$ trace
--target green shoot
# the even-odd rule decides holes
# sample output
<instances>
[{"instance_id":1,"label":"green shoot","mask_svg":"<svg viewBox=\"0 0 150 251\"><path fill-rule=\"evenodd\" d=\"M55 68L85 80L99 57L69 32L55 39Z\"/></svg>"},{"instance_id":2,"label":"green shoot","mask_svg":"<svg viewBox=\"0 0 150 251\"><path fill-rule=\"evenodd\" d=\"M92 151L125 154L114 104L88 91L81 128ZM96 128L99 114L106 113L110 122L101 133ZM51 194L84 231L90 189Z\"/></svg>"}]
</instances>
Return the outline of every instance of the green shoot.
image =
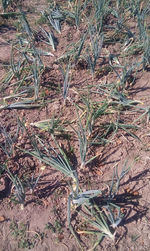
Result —
<instances>
[{"instance_id":1,"label":"green shoot","mask_svg":"<svg viewBox=\"0 0 150 251\"><path fill-rule=\"evenodd\" d=\"M21 182L21 181L17 176L16 174L15 176L9 171L11 170L7 169L6 170L8 174L8 178L9 177L13 184L13 186L15 190L14 194L17 199L17 201L16 202L20 204L24 205L25 201L25 193L24 188Z\"/></svg>"},{"instance_id":2,"label":"green shoot","mask_svg":"<svg viewBox=\"0 0 150 251\"><path fill-rule=\"evenodd\" d=\"M55 51L55 40L53 34L51 32L47 32L46 30L41 27L40 26L41 30L45 36L45 37L47 41L43 40L41 41L43 41L47 44L52 46L53 51Z\"/></svg>"},{"instance_id":3,"label":"green shoot","mask_svg":"<svg viewBox=\"0 0 150 251\"><path fill-rule=\"evenodd\" d=\"M2 6L5 13L7 8L11 3L11 0L2 0Z\"/></svg>"},{"instance_id":4,"label":"green shoot","mask_svg":"<svg viewBox=\"0 0 150 251\"><path fill-rule=\"evenodd\" d=\"M58 7L56 7L51 11L50 12L50 13L45 12L41 13L46 17L53 28L60 34L61 32L61 23L63 19L63 16L60 11Z\"/></svg>"},{"instance_id":5,"label":"green shoot","mask_svg":"<svg viewBox=\"0 0 150 251\"><path fill-rule=\"evenodd\" d=\"M98 59L100 56L101 50L103 45L103 41L104 37L103 34L98 35L94 33L96 32L90 27L89 31L91 43L91 51L92 57L90 54L89 48L87 48L87 60L89 64L92 74L94 74L95 69L96 65L96 63Z\"/></svg>"},{"instance_id":6,"label":"green shoot","mask_svg":"<svg viewBox=\"0 0 150 251\"><path fill-rule=\"evenodd\" d=\"M62 73L64 78L63 89L63 93L64 105L66 105L66 101L68 97L69 88L70 84L69 76L70 66L71 68L70 64L71 63L69 63L65 72L62 67L61 69L60 67L60 69Z\"/></svg>"},{"instance_id":7,"label":"green shoot","mask_svg":"<svg viewBox=\"0 0 150 251\"><path fill-rule=\"evenodd\" d=\"M35 139L31 142L34 147L35 150L30 152L26 151L25 152L38 159L39 161L44 163L56 169L64 174L64 175L69 177L73 179L74 180L76 180L76 171L71 167L67 158L63 153L63 152L59 145L59 147L60 153L57 153L55 149L52 147L51 146L51 151L48 150L42 141L38 136L37 138L38 142L43 148L43 150L42 152L40 150ZM48 154L43 153L44 150ZM53 135L52 134L54 140L55 139Z\"/></svg>"},{"instance_id":8,"label":"green shoot","mask_svg":"<svg viewBox=\"0 0 150 251\"><path fill-rule=\"evenodd\" d=\"M120 184L120 182L123 178L128 172L130 169L130 167L126 168L127 164L127 161L126 161L123 166L121 172L119 176L118 172L118 168L117 165L114 169L114 171L112 179L112 183L110 187L109 197L111 198L115 198L113 197L116 196L119 190ZM116 183L115 181L116 179Z\"/></svg>"},{"instance_id":9,"label":"green shoot","mask_svg":"<svg viewBox=\"0 0 150 251\"><path fill-rule=\"evenodd\" d=\"M18 121L16 133L14 136L12 136L7 132L6 128L4 128L1 124L0 127L0 132L1 136L3 139L3 143L0 143L0 146L5 154L9 157L12 157L13 156L14 146L15 143L18 137L21 127L19 122Z\"/></svg>"}]
</instances>

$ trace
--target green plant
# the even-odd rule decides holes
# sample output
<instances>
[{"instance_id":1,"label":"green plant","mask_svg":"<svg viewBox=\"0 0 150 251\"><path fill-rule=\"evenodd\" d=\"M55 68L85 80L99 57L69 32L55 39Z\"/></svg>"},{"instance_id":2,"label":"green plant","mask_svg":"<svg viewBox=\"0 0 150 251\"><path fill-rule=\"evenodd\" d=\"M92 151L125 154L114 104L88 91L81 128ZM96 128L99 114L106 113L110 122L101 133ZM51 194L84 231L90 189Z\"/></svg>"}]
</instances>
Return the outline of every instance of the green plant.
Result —
<instances>
[{"instance_id":1,"label":"green plant","mask_svg":"<svg viewBox=\"0 0 150 251\"><path fill-rule=\"evenodd\" d=\"M95 29L90 27L89 30L91 45L91 54L93 55L90 55L90 52L88 46L86 50L87 56L87 60L92 73L93 74L94 74L95 68L96 67L96 63L97 61L100 56L101 51L103 44L103 39L104 37L102 33L98 34L96 34Z\"/></svg>"},{"instance_id":2,"label":"green plant","mask_svg":"<svg viewBox=\"0 0 150 251\"><path fill-rule=\"evenodd\" d=\"M46 41L42 39L41 41L45 42L47 44L52 46L53 51L55 51L56 45L55 39L56 40L54 36L51 31L49 32L48 32L44 29L41 27L41 30L43 34L46 39Z\"/></svg>"},{"instance_id":3,"label":"green plant","mask_svg":"<svg viewBox=\"0 0 150 251\"><path fill-rule=\"evenodd\" d=\"M137 234L133 234L129 237L131 237L131 241L133 242L137 242L135 241L142 235Z\"/></svg>"},{"instance_id":4,"label":"green plant","mask_svg":"<svg viewBox=\"0 0 150 251\"><path fill-rule=\"evenodd\" d=\"M25 100L15 103L15 107L22 106L23 109L26 105L26 103L31 103L38 99L39 98L40 80L41 73L43 72L44 68L44 66L41 59L41 55L48 56L53 56L52 52L47 52L40 49L39 48L37 49L35 45L35 41L34 32L33 32L29 23L24 13L21 10L20 17L20 22L22 26L22 29L15 42L12 46L11 57L11 70L8 75L8 76L4 81L8 84L10 80L14 79L16 80L17 78L17 82L14 84L17 85L16 92L20 89L24 92L26 88L26 91L31 95L34 91L34 95L33 100ZM50 40L50 32L49 34L45 32L46 39L49 38L49 41L52 42L52 40ZM27 105L28 108L33 108L33 106ZM12 104L10 108L14 108ZM5 108L6 106L2 107Z\"/></svg>"},{"instance_id":5,"label":"green plant","mask_svg":"<svg viewBox=\"0 0 150 251\"><path fill-rule=\"evenodd\" d=\"M71 233L73 234L82 250L82 247L80 241L74 230L73 226L71 224L71 208L77 209L80 205L81 207L79 211L86 221L86 230L78 230L77 233L80 234L96 234L97 239L94 245L91 250L95 250L95 249L103 239L104 237L108 237L113 241L115 241L116 229L118 227L125 215L121 211L121 207L117 203L117 196L119 191L120 183L124 176L126 175L130 168L126 168L127 162L126 161L119 176L117 167L114 168L114 173L111 186L109 187L109 191L105 190L102 191L98 190L91 190L84 192L79 192L78 186L75 186L73 192L69 194L68 203L68 225L69 223Z\"/></svg>"},{"instance_id":6,"label":"green plant","mask_svg":"<svg viewBox=\"0 0 150 251\"><path fill-rule=\"evenodd\" d=\"M72 43L68 45L66 49L66 53L65 53L57 59L57 62L64 62L68 63L68 59L70 63L70 64L74 65L77 64L77 63L81 56L84 58L85 58L85 57L82 52L84 51L84 46L86 39L86 38L88 34L88 30L86 33L82 35L80 39L76 43Z\"/></svg>"},{"instance_id":7,"label":"green plant","mask_svg":"<svg viewBox=\"0 0 150 251\"><path fill-rule=\"evenodd\" d=\"M96 0L91 1L93 2L94 12L93 17L94 15L94 20L96 24L96 29L99 34L102 32L104 22L105 18L109 12L109 6L111 1L109 0L110 1L102 0L103 1Z\"/></svg>"},{"instance_id":8,"label":"green plant","mask_svg":"<svg viewBox=\"0 0 150 251\"><path fill-rule=\"evenodd\" d=\"M31 231L32 232L35 234L31 237L29 235L30 231L29 230L28 231L29 227L28 224L20 223L16 223L18 222L14 221L12 222L11 222L10 226L9 226L11 234L18 243L18 248L25 249L30 249L34 248L36 244L37 244L40 239L41 241L41 233Z\"/></svg>"},{"instance_id":9,"label":"green plant","mask_svg":"<svg viewBox=\"0 0 150 251\"><path fill-rule=\"evenodd\" d=\"M113 174L112 181L109 191L109 197L112 198L118 194L119 189L121 180L122 180L125 175L129 172L130 168L131 167L126 168L127 164L127 162L126 160L122 168L120 175L118 173L118 166L115 166L113 172L114 170Z\"/></svg>"},{"instance_id":10,"label":"green plant","mask_svg":"<svg viewBox=\"0 0 150 251\"><path fill-rule=\"evenodd\" d=\"M60 152L61 153L57 153L57 151L52 147L50 148L50 152L44 144L43 140L38 137L37 137L33 139L30 137L31 138L31 142L34 148L34 151L29 151L31 152L21 149L25 152L29 154L38 159L39 159L39 161L51 166L64 174L64 175L69 177L75 180L77 179L77 175L75 169L72 168L65 154L58 144L57 143L53 134L53 132L51 135L54 141ZM43 150L41 151L38 146L38 143L42 146Z\"/></svg>"},{"instance_id":11,"label":"green plant","mask_svg":"<svg viewBox=\"0 0 150 251\"><path fill-rule=\"evenodd\" d=\"M11 0L2 0L2 6L5 13L7 8L11 3Z\"/></svg>"},{"instance_id":12,"label":"green plant","mask_svg":"<svg viewBox=\"0 0 150 251\"><path fill-rule=\"evenodd\" d=\"M82 249L82 247L79 239L76 233L75 232L73 227L71 223L71 208L74 207L75 207L75 209L82 205L86 204L90 204L91 203L91 199L95 197L101 193L101 191L99 190L91 190L84 192L79 192L79 187L77 183L73 185L73 190L70 194L68 198L67 215L68 225L71 232L77 241L81 249Z\"/></svg>"},{"instance_id":13,"label":"green plant","mask_svg":"<svg viewBox=\"0 0 150 251\"><path fill-rule=\"evenodd\" d=\"M46 17L52 27L60 34L61 32L61 23L64 19L64 18L59 8L57 7L59 6L55 6L55 7L49 10L48 12L44 11L43 10L42 15Z\"/></svg>"},{"instance_id":14,"label":"green plant","mask_svg":"<svg viewBox=\"0 0 150 251\"><path fill-rule=\"evenodd\" d=\"M63 75L64 80L63 87L63 92L64 106L66 103L66 101L68 97L69 88L70 84L70 80L69 73L71 67L69 62L66 69L66 71L61 67L60 69Z\"/></svg>"},{"instance_id":15,"label":"green plant","mask_svg":"<svg viewBox=\"0 0 150 251\"><path fill-rule=\"evenodd\" d=\"M81 168L85 167L86 163L87 165L86 161L86 157L88 149L88 142L86 132L86 128L83 127L80 116L79 115L78 110L76 109L78 121L78 127L76 131L72 126L71 126L75 132L78 138L79 143L80 157L81 164Z\"/></svg>"},{"instance_id":16,"label":"green plant","mask_svg":"<svg viewBox=\"0 0 150 251\"><path fill-rule=\"evenodd\" d=\"M25 179L25 184L26 182L27 187L29 187L32 194L34 193L34 191L38 184L40 178L43 172L42 170L41 173L37 176L39 177L34 177L34 174L32 174L31 179Z\"/></svg>"},{"instance_id":17,"label":"green plant","mask_svg":"<svg viewBox=\"0 0 150 251\"><path fill-rule=\"evenodd\" d=\"M86 113L85 117L86 121L86 127L85 125L87 132L88 130L88 136L90 137L92 134L94 130L95 125L97 120L107 112L107 109L109 105L106 101L101 104L92 102L89 97L89 94L87 98L86 97L82 97L83 103L84 103L86 108L85 109Z\"/></svg>"},{"instance_id":18,"label":"green plant","mask_svg":"<svg viewBox=\"0 0 150 251\"><path fill-rule=\"evenodd\" d=\"M90 157L92 158L87 158L88 152L92 144L92 142L94 142L98 136L97 134L94 138L95 139L90 141L89 139L90 137L94 126L95 120L105 112L107 108L107 104L105 107L105 105L101 107L96 111L91 107L90 108L90 103L88 103L88 100L84 99L85 104L86 103L87 108L88 109L83 112L84 114L86 111L86 119L84 122L84 120L82 121L77 108L76 107L77 119L77 127L78 125L77 129L76 129L70 125L76 134L78 138L80 154L80 165L81 169L84 169L85 166L96 158L99 156L97 155ZM85 123L85 126L84 124Z\"/></svg>"},{"instance_id":19,"label":"green plant","mask_svg":"<svg viewBox=\"0 0 150 251\"><path fill-rule=\"evenodd\" d=\"M0 168L0 179L2 175L4 173L6 169L5 165L1 165Z\"/></svg>"},{"instance_id":20,"label":"green plant","mask_svg":"<svg viewBox=\"0 0 150 251\"><path fill-rule=\"evenodd\" d=\"M36 127L42 130L43 131L49 131L50 134L58 135L64 133L65 133L66 130L65 129L63 125L61 125L61 123L60 119L54 118L51 119L43 120L33 123L31 123L31 126Z\"/></svg>"},{"instance_id":21,"label":"green plant","mask_svg":"<svg viewBox=\"0 0 150 251\"><path fill-rule=\"evenodd\" d=\"M19 135L19 133L21 129L21 127L19 122L18 120L16 134L13 136L8 132L6 128L4 128L1 124L0 129L0 133L3 139L3 143L0 143L0 147L3 151L8 157L12 157L13 156L14 146L15 143Z\"/></svg>"},{"instance_id":22,"label":"green plant","mask_svg":"<svg viewBox=\"0 0 150 251\"><path fill-rule=\"evenodd\" d=\"M49 222L45 225L45 229L48 230L50 230L55 233L56 231L54 226Z\"/></svg>"},{"instance_id":23,"label":"green plant","mask_svg":"<svg viewBox=\"0 0 150 251\"><path fill-rule=\"evenodd\" d=\"M47 23L47 19L44 15L40 15L42 16L37 20L37 24L41 25Z\"/></svg>"},{"instance_id":24,"label":"green plant","mask_svg":"<svg viewBox=\"0 0 150 251\"><path fill-rule=\"evenodd\" d=\"M83 9L81 12L81 10L83 7L80 0L78 1L76 1L73 3L72 4L70 0L71 11L65 12L65 14L69 17L70 17L75 20L75 24L78 29L79 27L80 21L82 14Z\"/></svg>"},{"instance_id":25,"label":"green plant","mask_svg":"<svg viewBox=\"0 0 150 251\"><path fill-rule=\"evenodd\" d=\"M5 143L0 143L0 146L6 155L10 157L11 155L12 157L13 151L13 146L15 141L16 140L12 138L9 134L4 127L1 126L0 131L0 132L2 136L3 138L4 136L4 140L3 142Z\"/></svg>"},{"instance_id":26,"label":"green plant","mask_svg":"<svg viewBox=\"0 0 150 251\"><path fill-rule=\"evenodd\" d=\"M21 204L22 207L20 208L22 209L24 208L25 200L25 191L21 181L17 175L13 175L8 168L6 169L8 176L12 182L13 184L14 194L14 198L12 198L12 200L13 202Z\"/></svg>"}]
</instances>

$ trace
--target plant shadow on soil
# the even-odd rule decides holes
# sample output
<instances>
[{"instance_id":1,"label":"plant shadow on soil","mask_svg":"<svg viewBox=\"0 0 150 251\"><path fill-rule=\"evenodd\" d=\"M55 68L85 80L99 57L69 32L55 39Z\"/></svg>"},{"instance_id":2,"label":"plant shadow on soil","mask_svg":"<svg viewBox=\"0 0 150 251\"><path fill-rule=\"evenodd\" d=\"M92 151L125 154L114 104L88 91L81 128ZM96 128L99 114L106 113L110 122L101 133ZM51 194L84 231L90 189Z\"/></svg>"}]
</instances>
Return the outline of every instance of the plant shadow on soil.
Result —
<instances>
[{"instance_id":1,"label":"plant shadow on soil","mask_svg":"<svg viewBox=\"0 0 150 251\"><path fill-rule=\"evenodd\" d=\"M16 30L17 29L12 26L8 25L1 25L0 28L0 34L3 34L8 32L11 31L15 32Z\"/></svg>"}]
</instances>

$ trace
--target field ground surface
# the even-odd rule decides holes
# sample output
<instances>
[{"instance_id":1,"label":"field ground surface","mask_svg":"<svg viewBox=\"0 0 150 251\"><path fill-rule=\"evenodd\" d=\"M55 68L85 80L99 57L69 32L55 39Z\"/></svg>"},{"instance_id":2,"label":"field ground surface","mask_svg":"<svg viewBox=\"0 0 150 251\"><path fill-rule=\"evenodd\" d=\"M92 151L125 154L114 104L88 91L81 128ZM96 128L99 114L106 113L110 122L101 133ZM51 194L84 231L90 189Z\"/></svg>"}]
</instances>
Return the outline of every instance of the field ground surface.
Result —
<instances>
[{"instance_id":1,"label":"field ground surface","mask_svg":"<svg viewBox=\"0 0 150 251\"><path fill-rule=\"evenodd\" d=\"M134 0L130 1L120 0L115 1L81 0L60 1L40 0L4 1L0 2L0 241L0 251L34 250L39 251L76 251L80 250L89 251L146 251L150 250L150 116L150 2L145 0Z\"/></svg>"}]
</instances>

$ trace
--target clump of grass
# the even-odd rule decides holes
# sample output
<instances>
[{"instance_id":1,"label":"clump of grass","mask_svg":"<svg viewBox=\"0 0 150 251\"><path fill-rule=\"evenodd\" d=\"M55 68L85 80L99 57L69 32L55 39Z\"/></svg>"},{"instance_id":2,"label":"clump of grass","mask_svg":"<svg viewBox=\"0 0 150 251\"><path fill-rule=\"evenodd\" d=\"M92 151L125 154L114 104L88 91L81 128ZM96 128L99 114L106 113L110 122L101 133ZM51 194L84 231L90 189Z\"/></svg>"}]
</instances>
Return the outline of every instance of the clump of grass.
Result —
<instances>
[{"instance_id":1,"label":"clump of grass","mask_svg":"<svg viewBox=\"0 0 150 251\"><path fill-rule=\"evenodd\" d=\"M76 108L78 121L78 126L77 130L72 127L76 134L78 138L79 144L80 154L81 168L85 167L86 163L86 157L88 149L88 142L86 133L86 129L82 124L81 119L77 110Z\"/></svg>"},{"instance_id":2,"label":"clump of grass","mask_svg":"<svg viewBox=\"0 0 150 251\"><path fill-rule=\"evenodd\" d=\"M41 25L47 23L47 18L43 15L42 14L38 20L37 19L37 24Z\"/></svg>"},{"instance_id":3,"label":"clump of grass","mask_svg":"<svg viewBox=\"0 0 150 251\"><path fill-rule=\"evenodd\" d=\"M76 173L75 169L71 167L69 162L65 154L59 145L56 141L52 131L51 130L51 135L55 143L58 148L60 153L56 153L58 152L52 147L50 147L50 150L45 146L43 140L42 140L38 137L35 138L33 135L33 140L31 136L30 135L31 142L34 148L34 151L29 151L31 152L25 151L25 152L36 158L41 162L54 168L61 172L66 176L70 177L71 179L76 180ZM38 146L39 143L43 150L40 150ZM26 127L23 124L24 128Z\"/></svg>"},{"instance_id":4,"label":"clump of grass","mask_svg":"<svg viewBox=\"0 0 150 251\"><path fill-rule=\"evenodd\" d=\"M60 34L61 34L61 23L64 19L64 17L61 12L58 6L54 6L56 7L51 8L47 11L43 11L42 14L45 18L46 17L49 22L50 25Z\"/></svg>"},{"instance_id":5,"label":"clump of grass","mask_svg":"<svg viewBox=\"0 0 150 251\"><path fill-rule=\"evenodd\" d=\"M85 117L86 121L86 127L85 125L87 132L88 130L88 137L90 138L92 134L94 131L94 129L97 119L104 115L107 111L107 109L109 105L107 102L102 102L102 104L99 104L95 102L95 103L90 100L89 95L88 95L87 99L86 97L82 97L82 100L85 105L86 113Z\"/></svg>"},{"instance_id":6,"label":"clump of grass","mask_svg":"<svg viewBox=\"0 0 150 251\"><path fill-rule=\"evenodd\" d=\"M42 172L36 177L33 173L30 179L25 179L25 183L28 188L30 189L31 194L33 194L35 190L35 189L38 185L38 183L43 172L43 171L45 168L45 166L42 166L41 169L44 169L40 171Z\"/></svg>"},{"instance_id":7,"label":"clump of grass","mask_svg":"<svg viewBox=\"0 0 150 251\"><path fill-rule=\"evenodd\" d=\"M6 156L10 158L11 157L13 156L14 149L14 145L19 135L20 129L21 131L21 126L19 122L19 120L16 122L18 122L17 125L16 134L13 136L10 135L5 127L1 125L0 128L0 132L1 136L3 139L3 143L0 143L0 146L5 154L6 154Z\"/></svg>"},{"instance_id":8,"label":"clump of grass","mask_svg":"<svg viewBox=\"0 0 150 251\"><path fill-rule=\"evenodd\" d=\"M6 171L8 175L8 176L12 182L13 183L13 187L12 187L14 190L14 198L12 198L12 200L13 202L21 204L21 209L25 208L24 207L25 201L25 191L23 185L21 181L17 175L13 175L9 169L7 167Z\"/></svg>"},{"instance_id":9,"label":"clump of grass","mask_svg":"<svg viewBox=\"0 0 150 251\"><path fill-rule=\"evenodd\" d=\"M91 28L90 26L89 30L91 46L90 51L88 47L86 50L87 56L87 60L89 64L89 66L91 70L91 71L93 75L95 71L96 63L97 61L100 56L101 50L103 45L103 41L104 37L102 33L98 34L95 31L93 27ZM91 50L91 54L90 52Z\"/></svg>"},{"instance_id":10,"label":"clump of grass","mask_svg":"<svg viewBox=\"0 0 150 251\"><path fill-rule=\"evenodd\" d=\"M12 221L10 224L9 229L10 227L10 232L14 239L17 240L18 244L18 248L25 249L30 249L34 248L38 241L41 241L43 233L39 233L34 231L30 231L35 234L31 237L30 235L29 237L29 225L28 223L26 224L22 222L20 223L15 222L17 221Z\"/></svg>"},{"instance_id":11,"label":"clump of grass","mask_svg":"<svg viewBox=\"0 0 150 251\"><path fill-rule=\"evenodd\" d=\"M41 73L43 72L44 68L44 66L41 59L41 55L48 56L52 56L54 55L50 52L44 51L40 49L37 49L35 45L35 40L34 33L24 13L24 12L21 11L20 20L21 26L22 24L22 29L16 40L13 44L12 46L11 57L11 70L8 75L8 76L4 81L8 86L8 81L11 81L13 78L18 80L13 84L17 86L15 93L16 92L20 89L24 91L25 87L29 90L31 96L32 91L33 93L34 91L34 95L33 99L36 100L39 98L40 80ZM49 42L50 46L51 44L53 48L53 51L55 49L51 33L48 33L44 30L42 31L46 33L44 33Z\"/></svg>"},{"instance_id":12,"label":"clump of grass","mask_svg":"<svg viewBox=\"0 0 150 251\"><path fill-rule=\"evenodd\" d=\"M104 21L109 12L109 6L111 1L109 0L108 1L104 0L100 1L99 0L95 0L93 1L94 13L94 20L96 25L96 29L99 34L101 33L103 29Z\"/></svg>"},{"instance_id":13,"label":"clump of grass","mask_svg":"<svg viewBox=\"0 0 150 251\"><path fill-rule=\"evenodd\" d=\"M132 43L131 44L127 49L127 53L125 53L129 55L131 53L135 54L139 53L142 54L143 52L142 58L143 59L138 62L142 65L143 69L146 69L150 62L149 58L150 58L149 46L150 44L149 36L147 26L147 18L149 14L149 3L147 2L143 3L143 7L141 9L141 2L139 1L133 1L125 4L119 3L118 7L118 11L124 8L124 9L129 10L131 15L136 19L138 30L138 35L136 38L132 33L132 37L131 35L130 38L133 37ZM120 9L120 5L122 5L121 7ZM125 11L121 12L124 13L124 12Z\"/></svg>"},{"instance_id":14,"label":"clump of grass","mask_svg":"<svg viewBox=\"0 0 150 251\"><path fill-rule=\"evenodd\" d=\"M55 135L60 134L64 132L65 132L65 128L61 125L61 123L60 119L55 118L51 118L53 119L44 120L33 123L31 123L31 127L32 126L36 127L42 130L43 131L49 131L49 133Z\"/></svg>"},{"instance_id":15,"label":"clump of grass","mask_svg":"<svg viewBox=\"0 0 150 251\"><path fill-rule=\"evenodd\" d=\"M126 160L119 176L117 167L114 168L114 174L112 179L112 183L107 192L107 189L103 191L97 190L90 190L82 193L75 187L74 191L69 195L68 204L68 220L72 234L73 234L82 250L82 247L79 238L75 232L74 228L71 224L71 209L73 207L75 211L80 205L81 207L80 211L78 208L78 210L81 215L86 221L86 229L81 229L83 230L78 229L77 232L80 235L84 234L91 235L96 235L97 239L94 245L90 250L95 250L95 249L105 237L110 239L115 243L116 235L116 230L122 221L125 215L121 213L121 207L117 203L117 195L119 191L120 183L124 176L126 175L130 168L126 168L127 162ZM116 198L116 204L114 203Z\"/></svg>"},{"instance_id":16,"label":"clump of grass","mask_svg":"<svg viewBox=\"0 0 150 251\"><path fill-rule=\"evenodd\" d=\"M70 77L69 75L71 66L69 62L65 71L62 67L60 69L63 75L64 80L63 87L63 93L64 105L66 105L66 101L68 97L69 88L70 84Z\"/></svg>"},{"instance_id":17,"label":"clump of grass","mask_svg":"<svg viewBox=\"0 0 150 251\"><path fill-rule=\"evenodd\" d=\"M51 31L47 32L46 30L41 27L41 30L43 34L46 39L46 42L45 40L41 40L47 44L52 46L53 51L55 51L56 47L56 40L52 32Z\"/></svg>"},{"instance_id":18,"label":"clump of grass","mask_svg":"<svg viewBox=\"0 0 150 251\"><path fill-rule=\"evenodd\" d=\"M83 57L84 59L85 57L86 56L82 55L84 50L84 46L86 39L86 38L88 34L88 30L76 43L72 43L68 45L66 49L66 53L65 53L57 59L57 62L61 62L66 63L68 64L68 60L72 66L76 65L79 59Z\"/></svg>"},{"instance_id":19,"label":"clump of grass","mask_svg":"<svg viewBox=\"0 0 150 251\"><path fill-rule=\"evenodd\" d=\"M95 121L98 117L99 116L103 113L101 109L96 113L96 111L94 116L94 112L93 110L91 114L90 111L88 109L90 109L88 105L89 105L87 102L87 111L86 110L82 113L86 113L87 112L87 115L86 122L81 120L81 117L77 108L76 106L77 122L77 129L76 129L70 125L73 130L76 134L78 139L79 144L80 158L80 168L83 169L84 169L85 166L96 158L99 156L97 155L96 155L90 158L87 158L89 147L90 149L91 143L89 140L89 138L91 135Z\"/></svg>"},{"instance_id":20,"label":"clump of grass","mask_svg":"<svg viewBox=\"0 0 150 251\"><path fill-rule=\"evenodd\" d=\"M126 160L122 168L120 175L119 176L118 170L118 166L115 166L113 172L112 182L109 190L109 196L110 198L114 198L118 193L120 187L120 183L121 181L124 177L129 171L131 167L129 166L127 169L127 162Z\"/></svg>"},{"instance_id":21,"label":"clump of grass","mask_svg":"<svg viewBox=\"0 0 150 251\"><path fill-rule=\"evenodd\" d=\"M90 204L91 199L95 197L101 193L101 191L99 190L91 190L84 192L79 192L79 187L77 182L73 188L73 190L70 194L68 198L67 215L67 219L69 228L72 234L75 238L77 242L81 249L82 249L82 247L79 239L71 223L71 209L74 208L76 209L82 205L86 204Z\"/></svg>"},{"instance_id":22,"label":"clump of grass","mask_svg":"<svg viewBox=\"0 0 150 251\"><path fill-rule=\"evenodd\" d=\"M0 129L0 133L3 135L4 139L3 143L4 144L0 143L0 146L4 152L8 157L11 157L13 154L13 148L14 142L13 138L9 135L4 127L1 127Z\"/></svg>"},{"instance_id":23,"label":"clump of grass","mask_svg":"<svg viewBox=\"0 0 150 251\"><path fill-rule=\"evenodd\" d=\"M78 29L79 27L79 25L81 20L83 9L82 9L83 7L81 2L80 0L78 1L73 2L71 3L70 1L71 11L69 11L65 12L66 16L69 17L70 17L75 20L75 24Z\"/></svg>"},{"instance_id":24,"label":"clump of grass","mask_svg":"<svg viewBox=\"0 0 150 251\"><path fill-rule=\"evenodd\" d=\"M2 6L5 13L6 11L6 10L11 3L11 0L2 0Z\"/></svg>"},{"instance_id":25,"label":"clump of grass","mask_svg":"<svg viewBox=\"0 0 150 251\"><path fill-rule=\"evenodd\" d=\"M129 135L134 138L139 140L140 142L140 138L130 130L128 129L135 129L133 130L137 129L137 126L129 124L125 124L122 122L118 120L119 121L113 122L106 124L105 128L107 128L105 135L106 136L110 134L111 133L112 133L112 137L111 135L112 139L119 129L124 130L127 134L128 135Z\"/></svg>"}]
</instances>

